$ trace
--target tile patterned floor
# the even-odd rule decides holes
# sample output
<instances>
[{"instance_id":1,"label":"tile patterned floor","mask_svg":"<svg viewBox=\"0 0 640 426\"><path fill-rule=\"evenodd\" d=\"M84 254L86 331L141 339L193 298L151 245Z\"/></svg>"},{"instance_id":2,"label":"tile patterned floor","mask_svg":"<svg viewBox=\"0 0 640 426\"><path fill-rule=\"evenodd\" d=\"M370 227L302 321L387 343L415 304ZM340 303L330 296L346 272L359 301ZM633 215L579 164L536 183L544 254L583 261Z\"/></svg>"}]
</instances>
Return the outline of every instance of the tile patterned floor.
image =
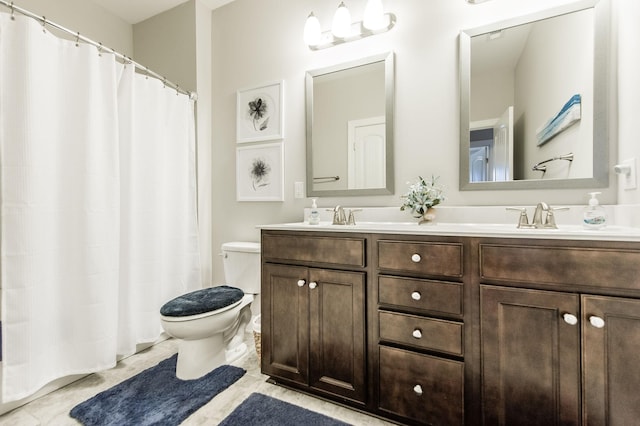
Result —
<instances>
[{"instance_id":1,"label":"tile patterned floor","mask_svg":"<svg viewBox=\"0 0 640 426\"><path fill-rule=\"evenodd\" d=\"M112 369L103 372L92 374L61 389L44 396L6 414L0 416L0 425L23 426L55 426L80 425L77 421L68 416L69 411L77 404L154 365L177 352L177 342L170 339L123 360ZM358 426L381 426L394 424L319 399L267 383L267 376L261 374L255 349L252 343L249 354L232 364L246 369L247 373L233 385L218 395L182 423L186 426L207 425L216 425L247 397L253 392L260 392ZM247 343L253 342L253 336L247 332Z\"/></svg>"}]
</instances>

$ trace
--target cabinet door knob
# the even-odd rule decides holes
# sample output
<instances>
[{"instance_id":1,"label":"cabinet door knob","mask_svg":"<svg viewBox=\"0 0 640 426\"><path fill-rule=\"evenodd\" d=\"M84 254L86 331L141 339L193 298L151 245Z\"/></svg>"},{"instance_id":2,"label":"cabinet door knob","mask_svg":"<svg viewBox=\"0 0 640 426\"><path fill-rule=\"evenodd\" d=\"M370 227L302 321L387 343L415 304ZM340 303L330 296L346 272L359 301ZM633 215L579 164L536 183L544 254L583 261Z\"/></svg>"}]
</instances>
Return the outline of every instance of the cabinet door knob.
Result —
<instances>
[{"instance_id":1,"label":"cabinet door knob","mask_svg":"<svg viewBox=\"0 0 640 426\"><path fill-rule=\"evenodd\" d=\"M563 313L563 318L566 323L570 325L575 325L578 323L578 319L575 315L567 313L565 313L564 315Z\"/></svg>"},{"instance_id":2,"label":"cabinet door knob","mask_svg":"<svg viewBox=\"0 0 640 426\"><path fill-rule=\"evenodd\" d=\"M303 279L301 279L297 281L297 285L300 287L303 287L305 285L306 281Z\"/></svg>"},{"instance_id":3,"label":"cabinet door knob","mask_svg":"<svg viewBox=\"0 0 640 426\"><path fill-rule=\"evenodd\" d=\"M413 300L419 301L421 298L421 293L417 291L413 291L415 292L412 292L411 297Z\"/></svg>"},{"instance_id":4,"label":"cabinet door knob","mask_svg":"<svg viewBox=\"0 0 640 426\"><path fill-rule=\"evenodd\" d=\"M312 281L312 282L309 283L309 288L311 289L315 289L317 287L317 283Z\"/></svg>"},{"instance_id":5,"label":"cabinet door knob","mask_svg":"<svg viewBox=\"0 0 640 426\"><path fill-rule=\"evenodd\" d=\"M421 261L421 256L418 254L416 253L411 256L411 260L415 263L417 263Z\"/></svg>"},{"instance_id":6,"label":"cabinet door knob","mask_svg":"<svg viewBox=\"0 0 640 426\"><path fill-rule=\"evenodd\" d=\"M423 393L422 387L420 385L416 385L415 387L414 385L413 391L419 396L421 396Z\"/></svg>"},{"instance_id":7,"label":"cabinet door knob","mask_svg":"<svg viewBox=\"0 0 640 426\"><path fill-rule=\"evenodd\" d=\"M419 339L422 337L422 333L420 329L414 329L413 333L412 334L414 338Z\"/></svg>"},{"instance_id":8,"label":"cabinet door knob","mask_svg":"<svg viewBox=\"0 0 640 426\"><path fill-rule=\"evenodd\" d=\"M595 316L590 316L589 319L590 324L594 327L597 328L603 328L605 325L605 321L601 317Z\"/></svg>"}]
</instances>

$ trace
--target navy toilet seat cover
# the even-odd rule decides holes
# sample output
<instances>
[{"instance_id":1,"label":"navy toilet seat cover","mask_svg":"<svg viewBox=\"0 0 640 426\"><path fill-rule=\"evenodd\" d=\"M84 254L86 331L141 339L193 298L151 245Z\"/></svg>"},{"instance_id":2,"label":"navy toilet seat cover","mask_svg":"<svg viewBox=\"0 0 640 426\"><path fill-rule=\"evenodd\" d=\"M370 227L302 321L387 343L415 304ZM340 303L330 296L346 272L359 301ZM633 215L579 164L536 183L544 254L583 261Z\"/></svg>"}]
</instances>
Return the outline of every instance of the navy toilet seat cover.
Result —
<instances>
[{"instance_id":1,"label":"navy toilet seat cover","mask_svg":"<svg viewBox=\"0 0 640 426\"><path fill-rule=\"evenodd\" d=\"M160 310L160 314L164 316L175 317L191 316L206 313L227 307L243 299L244 293L241 289L224 285L222 286L210 287L194 291L175 298L164 304Z\"/></svg>"}]
</instances>

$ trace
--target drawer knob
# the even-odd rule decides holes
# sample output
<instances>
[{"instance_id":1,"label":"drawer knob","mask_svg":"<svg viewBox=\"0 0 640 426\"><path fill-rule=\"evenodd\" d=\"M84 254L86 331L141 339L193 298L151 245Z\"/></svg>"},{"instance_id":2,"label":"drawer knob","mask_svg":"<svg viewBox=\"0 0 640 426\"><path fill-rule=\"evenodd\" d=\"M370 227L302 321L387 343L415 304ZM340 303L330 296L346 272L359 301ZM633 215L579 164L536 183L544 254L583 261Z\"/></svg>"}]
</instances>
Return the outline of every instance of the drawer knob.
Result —
<instances>
[{"instance_id":1,"label":"drawer knob","mask_svg":"<svg viewBox=\"0 0 640 426\"><path fill-rule=\"evenodd\" d=\"M306 283L304 279L301 279L297 281L298 288L299 287L303 287L305 284Z\"/></svg>"},{"instance_id":2,"label":"drawer knob","mask_svg":"<svg viewBox=\"0 0 640 426\"><path fill-rule=\"evenodd\" d=\"M605 321L601 318L597 316L590 316L589 319L590 324L594 327L597 328L603 328L605 325Z\"/></svg>"},{"instance_id":3,"label":"drawer knob","mask_svg":"<svg viewBox=\"0 0 640 426\"><path fill-rule=\"evenodd\" d=\"M415 329L412 334L414 338L418 339L422 338L422 333L420 329Z\"/></svg>"},{"instance_id":4,"label":"drawer knob","mask_svg":"<svg viewBox=\"0 0 640 426\"><path fill-rule=\"evenodd\" d=\"M415 385L413 389L415 393L419 396L421 396L423 393L422 387L419 385Z\"/></svg>"},{"instance_id":5,"label":"drawer knob","mask_svg":"<svg viewBox=\"0 0 640 426\"><path fill-rule=\"evenodd\" d=\"M563 314L563 319L567 324L571 325L575 325L578 323L578 319L575 315L567 313Z\"/></svg>"},{"instance_id":6,"label":"drawer knob","mask_svg":"<svg viewBox=\"0 0 640 426\"><path fill-rule=\"evenodd\" d=\"M415 263L417 263L421 261L421 256L418 254L416 253L411 256L411 260Z\"/></svg>"},{"instance_id":7,"label":"drawer knob","mask_svg":"<svg viewBox=\"0 0 640 426\"><path fill-rule=\"evenodd\" d=\"M417 291L413 291L415 292L412 292L411 297L413 300L419 301L421 298L421 293Z\"/></svg>"},{"instance_id":8,"label":"drawer knob","mask_svg":"<svg viewBox=\"0 0 640 426\"><path fill-rule=\"evenodd\" d=\"M309 283L309 288L311 289L315 289L317 287L317 283L312 281L312 282Z\"/></svg>"}]
</instances>

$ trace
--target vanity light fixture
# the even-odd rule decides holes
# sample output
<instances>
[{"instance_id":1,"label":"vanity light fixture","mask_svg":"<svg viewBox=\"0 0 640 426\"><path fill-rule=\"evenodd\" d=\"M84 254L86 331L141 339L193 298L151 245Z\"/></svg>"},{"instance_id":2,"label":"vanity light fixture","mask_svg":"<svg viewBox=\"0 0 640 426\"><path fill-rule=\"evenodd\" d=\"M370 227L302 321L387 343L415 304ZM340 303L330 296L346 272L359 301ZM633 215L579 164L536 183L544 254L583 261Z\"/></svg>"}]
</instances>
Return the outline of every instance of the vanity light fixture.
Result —
<instances>
[{"instance_id":1,"label":"vanity light fixture","mask_svg":"<svg viewBox=\"0 0 640 426\"><path fill-rule=\"evenodd\" d=\"M305 24L304 31L304 42L308 45L311 50L318 50L334 46L339 44L353 41L373 35L383 33L388 31L395 25L396 19L395 15L391 13L384 13L382 0L367 0L367 2L364 13L363 21L351 22L351 15L343 0L339 5L334 15L331 30L325 31L321 30L320 22L313 12L310 13Z\"/></svg>"},{"instance_id":2,"label":"vanity light fixture","mask_svg":"<svg viewBox=\"0 0 640 426\"><path fill-rule=\"evenodd\" d=\"M349 36L351 32L351 15L349 11L344 2L341 2L336 11L333 18L331 32L334 37L340 38L344 38Z\"/></svg>"},{"instance_id":3,"label":"vanity light fixture","mask_svg":"<svg viewBox=\"0 0 640 426\"><path fill-rule=\"evenodd\" d=\"M467 0L468 3L475 4L481 3L489 0Z\"/></svg>"}]
</instances>

